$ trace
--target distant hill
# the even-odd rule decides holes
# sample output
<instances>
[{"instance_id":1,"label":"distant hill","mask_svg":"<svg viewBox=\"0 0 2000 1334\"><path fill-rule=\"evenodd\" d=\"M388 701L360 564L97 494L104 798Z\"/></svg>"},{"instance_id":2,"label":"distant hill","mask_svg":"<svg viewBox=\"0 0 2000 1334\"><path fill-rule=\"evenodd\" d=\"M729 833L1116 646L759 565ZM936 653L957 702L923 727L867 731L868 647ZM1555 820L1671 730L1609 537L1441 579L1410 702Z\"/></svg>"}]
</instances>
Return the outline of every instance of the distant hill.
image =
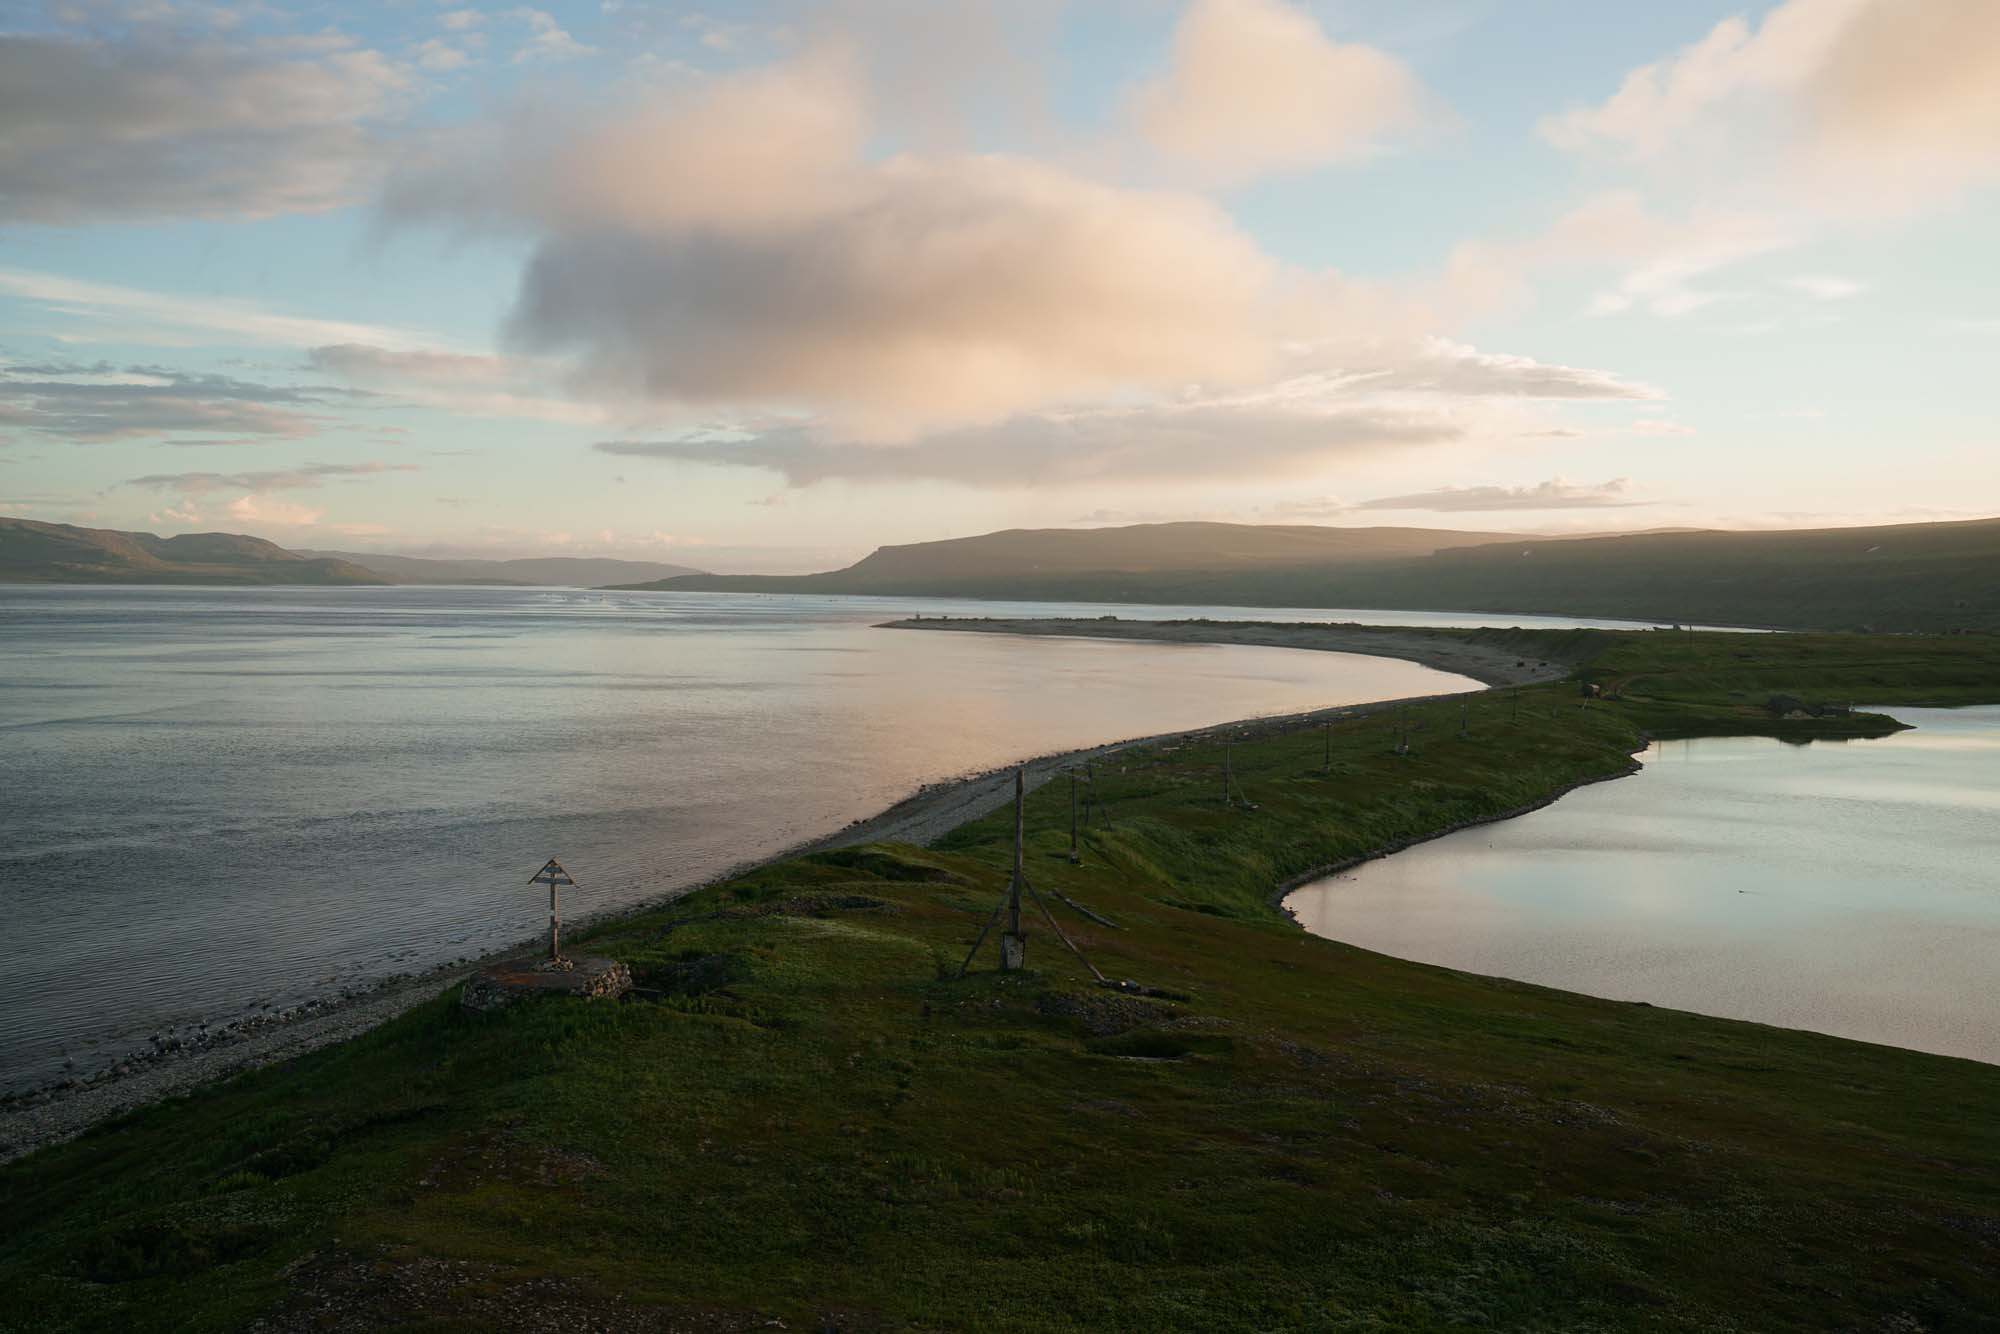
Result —
<instances>
[{"instance_id":1,"label":"distant hill","mask_svg":"<svg viewBox=\"0 0 2000 1334\"><path fill-rule=\"evenodd\" d=\"M87 528L0 516L0 582L131 583L226 585L371 585L386 582L374 572L341 559L307 556L248 535L217 533L189 534L163 538L149 533Z\"/></svg>"},{"instance_id":2,"label":"distant hill","mask_svg":"<svg viewBox=\"0 0 2000 1334\"><path fill-rule=\"evenodd\" d=\"M1692 530L1559 538L1398 528L1271 527L1221 524L1169 524L1093 530L1014 530L966 539L886 547L845 570L805 576L702 576L645 585L675 591L757 591L1377 609L1397 608L1557 615L1798 628L1936 631L1966 628L2000 630L2000 519L1877 527L1755 532Z\"/></svg>"},{"instance_id":3,"label":"distant hill","mask_svg":"<svg viewBox=\"0 0 2000 1334\"><path fill-rule=\"evenodd\" d=\"M1378 563L1425 556L1443 548L1509 539L1512 534L1395 527L1356 528L1183 522L1088 529L1015 529L971 537L883 547L845 570L801 576L703 576L661 582L677 590L828 592L1013 597L1034 589L1033 596L1069 596L1069 589L1098 590L1106 597L1158 587L1167 591L1185 581Z\"/></svg>"},{"instance_id":4,"label":"distant hill","mask_svg":"<svg viewBox=\"0 0 2000 1334\"><path fill-rule=\"evenodd\" d=\"M551 557L498 560L425 558L381 553L311 550L300 554L345 561L372 571L388 583L415 584L597 587L609 584L657 580L703 573L693 567L665 563L604 558Z\"/></svg>"}]
</instances>

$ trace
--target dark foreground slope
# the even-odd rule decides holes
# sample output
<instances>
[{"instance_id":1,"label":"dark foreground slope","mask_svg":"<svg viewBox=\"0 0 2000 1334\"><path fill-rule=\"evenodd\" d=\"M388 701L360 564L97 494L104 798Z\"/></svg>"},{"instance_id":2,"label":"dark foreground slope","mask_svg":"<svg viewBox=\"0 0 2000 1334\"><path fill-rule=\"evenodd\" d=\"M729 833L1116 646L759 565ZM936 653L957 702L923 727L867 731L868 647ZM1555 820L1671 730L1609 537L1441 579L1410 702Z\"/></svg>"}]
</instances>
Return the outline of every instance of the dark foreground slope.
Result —
<instances>
[{"instance_id":1,"label":"dark foreground slope","mask_svg":"<svg viewBox=\"0 0 2000 1334\"><path fill-rule=\"evenodd\" d=\"M1943 632L1964 628L2000 629L2000 519L1884 527L1745 533L1698 531L1565 539L1434 533L1433 550L1415 550L1409 529L1257 529L1234 525L1162 525L1155 528L1343 534L1346 541L1274 540L1255 545L1255 560L1232 554L1236 538L1190 531L1178 548L1155 531L1142 562L1106 536L1135 530L995 534L959 542L887 548L846 570L810 576L677 579L657 587L1127 602L1482 611L1787 628ZM1044 563L1032 555L1038 544L1052 553Z\"/></svg>"},{"instance_id":2,"label":"dark foreground slope","mask_svg":"<svg viewBox=\"0 0 2000 1334\"><path fill-rule=\"evenodd\" d=\"M369 585L386 582L374 572L340 559L308 557L252 536L220 533L188 534L164 538L147 533L85 528L0 516L0 582L137 583L230 585L251 584Z\"/></svg>"},{"instance_id":3,"label":"dark foreground slope","mask_svg":"<svg viewBox=\"0 0 2000 1334\"><path fill-rule=\"evenodd\" d=\"M473 1017L445 997L364 1038L232 1081L0 1169L0 1326L19 1329L768 1329L1547 1329L1932 1331L1995 1328L2000 1292L2000 1068L1585 997L1401 962L1303 935L1271 907L1274 888L1313 869L1547 800L1572 785L1624 773L1643 724L1675 730L1787 728L1797 738L1879 732L1876 716L1770 721L1754 702L1768 695L1921 700L2000 698L2000 640L1630 635L1599 639L1588 670L1621 699L1583 704L1573 683L1476 696L1464 737L1455 702L1417 707L1414 755L1395 754L1398 719L1380 714L1337 724L1330 772L1319 730L1247 729L1230 761L1255 810L1221 805L1217 744L1143 746L1097 769L1112 821L1090 827L1082 866L1068 865L1066 794L1047 787L1029 800L1030 873L1118 926L1058 912L1100 968L1160 993L1128 996L1098 988L1037 918L1026 974L954 973L1006 881L1006 818L968 825L932 851L880 845L785 860L596 931L584 947L630 960L647 993L622 1005L554 1001Z\"/></svg>"}]
</instances>

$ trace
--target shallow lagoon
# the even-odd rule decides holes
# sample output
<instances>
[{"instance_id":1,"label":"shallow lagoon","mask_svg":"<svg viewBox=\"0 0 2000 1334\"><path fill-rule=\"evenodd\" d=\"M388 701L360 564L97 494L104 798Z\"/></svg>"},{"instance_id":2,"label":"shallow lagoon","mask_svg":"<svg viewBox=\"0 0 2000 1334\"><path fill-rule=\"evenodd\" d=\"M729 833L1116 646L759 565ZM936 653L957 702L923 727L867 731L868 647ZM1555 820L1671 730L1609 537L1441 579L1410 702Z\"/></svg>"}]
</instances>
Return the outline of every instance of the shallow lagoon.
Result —
<instances>
[{"instance_id":1,"label":"shallow lagoon","mask_svg":"<svg viewBox=\"0 0 2000 1334\"><path fill-rule=\"evenodd\" d=\"M2000 1063L2000 708L1894 710L1916 728L1882 740L1790 745L1763 738L1714 738L1656 744L1638 776L1579 789L1548 808L1505 823L1462 831L1299 889L1286 902L1309 930L1385 954L1611 997Z\"/></svg>"}]
</instances>

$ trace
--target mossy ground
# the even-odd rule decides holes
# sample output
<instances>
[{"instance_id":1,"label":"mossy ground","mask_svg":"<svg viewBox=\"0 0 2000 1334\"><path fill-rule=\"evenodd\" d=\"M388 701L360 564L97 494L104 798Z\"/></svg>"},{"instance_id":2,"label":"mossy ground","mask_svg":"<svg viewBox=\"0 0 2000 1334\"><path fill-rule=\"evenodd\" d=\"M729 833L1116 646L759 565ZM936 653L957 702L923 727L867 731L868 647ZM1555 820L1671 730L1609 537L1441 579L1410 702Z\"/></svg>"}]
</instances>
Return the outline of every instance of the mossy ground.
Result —
<instances>
[{"instance_id":1,"label":"mossy ground","mask_svg":"<svg viewBox=\"0 0 2000 1334\"><path fill-rule=\"evenodd\" d=\"M618 1005L551 1000L475 1017L444 997L356 1041L239 1078L0 1169L0 1328L425 1328L787 1328L1949 1330L2000 1326L2000 1068L1576 995L1398 961L1301 934L1269 902L1274 886L1300 873L1624 771L1646 725L1758 731L1760 692L1838 699L2000 699L2000 640L1777 640L1629 635L1597 643L1589 670L1617 699L1583 704L1574 683L1484 695L1434 704L1337 724L1330 772L1320 730L1250 731L1227 758L1254 811L1221 803L1222 741L1138 750L1096 769L1112 822L1090 827L1082 866L1068 864L1068 791L1051 784L1028 802L1030 876L1118 923L1108 929L1055 905L1064 927L1102 970L1170 995L1143 999L1101 990L1036 919L1027 974L954 974L1005 883L1010 821L999 814L929 850L877 847L791 859L601 929L579 947L629 960L648 994ZM1845 735L1886 725L1866 716L1786 723L1794 732Z\"/></svg>"}]
</instances>

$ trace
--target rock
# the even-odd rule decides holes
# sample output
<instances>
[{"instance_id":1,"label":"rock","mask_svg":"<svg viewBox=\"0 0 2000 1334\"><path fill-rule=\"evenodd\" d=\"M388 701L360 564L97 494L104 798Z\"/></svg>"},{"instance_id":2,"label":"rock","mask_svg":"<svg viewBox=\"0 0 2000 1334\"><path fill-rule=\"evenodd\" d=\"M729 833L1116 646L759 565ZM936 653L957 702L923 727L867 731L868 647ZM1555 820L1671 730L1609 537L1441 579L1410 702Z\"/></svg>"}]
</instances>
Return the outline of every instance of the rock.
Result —
<instances>
[{"instance_id":1,"label":"rock","mask_svg":"<svg viewBox=\"0 0 2000 1334\"><path fill-rule=\"evenodd\" d=\"M585 999L617 999L633 987L630 969L620 961L590 956L575 956L553 961L545 959L521 959L505 961L482 970L466 981L461 996L461 1006L468 1011L494 1010L524 997L547 995L570 996Z\"/></svg>"}]
</instances>

